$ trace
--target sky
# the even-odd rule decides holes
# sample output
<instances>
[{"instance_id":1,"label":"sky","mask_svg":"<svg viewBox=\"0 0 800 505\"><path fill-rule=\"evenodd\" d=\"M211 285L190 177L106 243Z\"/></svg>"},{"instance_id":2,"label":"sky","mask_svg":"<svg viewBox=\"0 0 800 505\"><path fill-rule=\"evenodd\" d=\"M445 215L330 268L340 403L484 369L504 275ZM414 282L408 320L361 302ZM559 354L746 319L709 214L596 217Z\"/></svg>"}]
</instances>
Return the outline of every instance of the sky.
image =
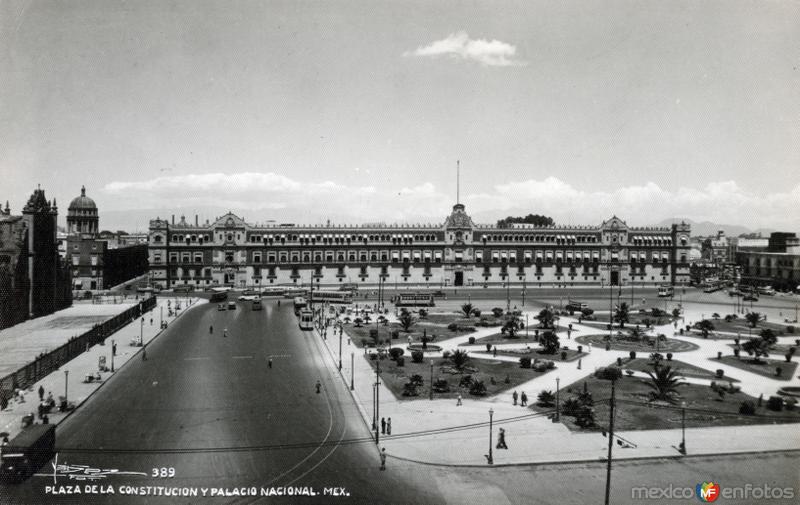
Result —
<instances>
[{"instance_id":1,"label":"sky","mask_svg":"<svg viewBox=\"0 0 800 505\"><path fill-rule=\"evenodd\" d=\"M490 222L507 215L548 214L560 223L595 225L615 214L638 226L679 217L800 232L800 3L787 1L484 1L218 1L0 1L0 198L17 213L38 183L59 202L62 223L68 202L85 187L100 209L101 228L114 228L160 215L232 209L255 221L336 222L442 222L456 199L456 162L460 160L461 201L479 222Z\"/></svg>"}]
</instances>

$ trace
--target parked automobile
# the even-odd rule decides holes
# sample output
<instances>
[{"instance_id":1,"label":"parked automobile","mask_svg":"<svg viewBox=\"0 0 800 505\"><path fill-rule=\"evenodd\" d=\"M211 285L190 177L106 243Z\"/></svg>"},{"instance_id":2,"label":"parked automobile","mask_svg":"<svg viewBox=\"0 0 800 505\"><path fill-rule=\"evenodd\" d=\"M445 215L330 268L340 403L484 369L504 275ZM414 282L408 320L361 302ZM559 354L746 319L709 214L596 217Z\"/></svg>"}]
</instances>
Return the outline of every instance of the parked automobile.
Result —
<instances>
[{"instance_id":1,"label":"parked automobile","mask_svg":"<svg viewBox=\"0 0 800 505\"><path fill-rule=\"evenodd\" d=\"M228 304L228 310L235 310L236 308L236 303L233 301L229 301Z\"/></svg>"},{"instance_id":2,"label":"parked automobile","mask_svg":"<svg viewBox=\"0 0 800 505\"><path fill-rule=\"evenodd\" d=\"M226 309L226 308L225 304L218 304L217 310L220 311L225 311Z\"/></svg>"}]
</instances>

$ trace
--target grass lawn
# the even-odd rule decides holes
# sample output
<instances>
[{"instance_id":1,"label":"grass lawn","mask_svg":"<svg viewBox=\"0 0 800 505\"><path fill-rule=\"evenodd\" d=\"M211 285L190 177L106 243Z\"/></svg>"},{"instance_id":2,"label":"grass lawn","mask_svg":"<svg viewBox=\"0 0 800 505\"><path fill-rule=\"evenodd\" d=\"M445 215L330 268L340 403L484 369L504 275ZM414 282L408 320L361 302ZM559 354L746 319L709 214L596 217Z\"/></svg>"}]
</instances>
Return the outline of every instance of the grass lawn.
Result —
<instances>
[{"instance_id":1,"label":"grass lawn","mask_svg":"<svg viewBox=\"0 0 800 505\"><path fill-rule=\"evenodd\" d=\"M734 367L777 380L789 381L794 375L797 367L797 361L786 362L784 359L776 360L778 359L761 358L756 363L753 358L745 355L740 358L733 356L723 356L721 360L714 358L708 359L711 361L718 361ZM781 367L782 372L780 376L776 376L776 368Z\"/></svg>"},{"instance_id":2,"label":"grass lawn","mask_svg":"<svg viewBox=\"0 0 800 505\"><path fill-rule=\"evenodd\" d=\"M755 415L743 415L738 413L740 404L747 399L757 405L757 399L740 392L725 395L722 399L708 386L689 384L677 388L681 396L678 401L686 401L686 427L706 427L800 422L800 410L786 411L772 411L766 408L766 398L762 407L757 407ZM645 383L646 379L624 376L616 382L615 430L679 429L681 425L681 411L680 404L672 405L666 402L648 402L650 389ZM589 376L562 389L561 400L562 404L568 398L576 396L578 392L582 391L585 383L588 390L593 394L596 426L588 430L597 431L608 427L609 401L612 383ZM575 417L562 415L561 420L570 430L584 431L574 423ZM531 408L537 411L552 411L552 407L542 407L535 405ZM676 431L675 446L680 442L680 433ZM687 445L691 446L691 441L687 441Z\"/></svg>"},{"instance_id":3,"label":"grass lawn","mask_svg":"<svg viewBox=\"0 0 800 505\"><path fill-rule=\"evenodd\" d=\"M654 339L638 341L630 341L617 338L615 332L610 344L612 350L632 351L649 353L658 352L665 354L668 352L683 352L696 350L700 347L695 344L675 339L668 338L655 344ZM605 348L607 334L576 336L576 342L585 346L591 343L593 347Z\"/></svg>"},{"instance_id":4,"label":"grass lawn","mask_svg":"<svg viewBox=\"0 0 800 505\"><path fill-rule=\"evenodd\" d=\"M528 326L528 337L525 336L525 330L518 330L516 334L513 338L504 335L500 332L476 339L475 344L500 344L527 343L535 343L539 341L535 334L537 329L540 334L546 331L557 333L562 344L571 341L566 338L567 334L567 327L560 327L557 329L549 329L545 330L537 327ZM572 335L576 334L576 330L572 330ZM462 345L473 345L464 342Z\"/></svg>"},{"instance_id":5,"label":"grass lawn","mask_svg":"<svg viewBox=\"0 0 800 505\"><path fill-rule=\"evenodd\" d=\"M670 366L674 369L678 369L683 376L704 379L725 381L736 382L740 382L736 379L728 376L724 376L718 380L714 372L677 360L667 360L665 359L660 362L664 366ZM649 371L653 372L653 366L649 358L637 358L631 361L623 358L623 370Z\"/></svg>"},{"instance_id":6,"label":"grass lawn","mask_svg":"<svg viewBox=\"0 0 800 505\"><path fill-rule=\"evenodd\" d=\"M473 398L486 398L508 390L518 388L520 384L558 369L556 368L543 372L536 372L531 369L525 369L515 362L507 362L488 359L471 359L467 366L476 370L468 370L461 374L453 374L446 371L450 366L450 361L442 358L434 358L433 377L435 381L442 378L447 379L450 388L449 392L440 393L434 392L434 399L448 398L455 400L460 393L464 399ZM404 366L398 367L396 363L389 359L380 360L381 376L383 382L399 400L428 400L430 393L431 360L426 358L422 363L413 363L409 354L405 354ZM472 397L469 393L469 389L459 387L459 382L464 375L471 375L473 379L482 380L486 386L487 394L483 397ZM423 377L423 385L418 390L418 396L403 396L404 385L414 373ZM379 360L368 360L374 370ZM507 377L509 382L505 382Z\"/></svg>"},{"instance_id":7,"label":"grass lawn","mask_svg":"<svg viewBox=\"0 0 800 505\"><path fill-rule=\"evenodd\" d=\"M640 325L643 329L646 325L644 320L648 318L651 322L651 326L658 326L666 324L671 324L674 319L670 316L663 316L653 317L649 312L646 314L641 314L637 312L629 312L629 320L626 324L626 327ZM601 323L605 327L609 320L609 315L607 311L606 313L592 314L596 317L595 321L584 321L584 323Z\"/></svg>"},{"instance_id":8,"label":"grass lawn","mask_svg":"<svg viewBox=\"0 0 800 505\"><path fill-rule=\"evenodd\" d=\"M787 331L787 326L768 322L760 321L755 328L751 327L744 317L739 318L727 323L724 319L710 319L714 326L713 332L739 333L742 338L748 338L748 334L754 337L758 336L762 329L769 329L773 330L776 336L791 336L795 334ZM736 338L735 335L720 335L719 338ZM689 336L702 336L698 334L693 334ZM800 333L797 337L800 338Z\"/></svg>"},{"instance_id":9,"label":"grass lawn","mask_svg":"<svg viewBox=\"0 0 800 505\"><path fill-rule=\"evenodd\" d=\"M505 350L497 350L497 356L510 356L518 358L525 357L530 357L532 361L536 359L545 359L557 362L568 362L573 361L588 354L587 352L579 352L575 349L570 349L566 350L560 349L556 354L546 354L537 348L531 348L529 352L528 352L523 348L516 352ZM493 352L480 352L474 353L489 357L494 355ZM561 355L562 351L567 353L566 359L562 360Z\"/></svg>"},{"instance_id":10,"label":"grass lawn","mask_svg":"<svg viewBox=\"0 0 800 505\"><path fill-rule=\"evenodd\" d=\"M345 334L351 338L353 343L359 348L364 347L364 339L367 343L367 347L374 347L374 341L370 336L370 330L378 329L378 338L382 345L388 345L407 344L410 335L413 342L421 342L421 337L425 331L429 337L435 336L434 340L428 342L435 344L441 341L462 335L465 335L473 332L473 330L464 330L452 331L445 328L438 328L433 332L431 328L424 325L415 324L410 328L410 332L406 333L398 323L391 323L387 325L378 325L372 324L359 327L352 325L345 326ZM398 330L399 334L398 338L392 339L392 330ZM332 334L330 328L328 334L329 339Z\"/></svg>"}]
</instances>

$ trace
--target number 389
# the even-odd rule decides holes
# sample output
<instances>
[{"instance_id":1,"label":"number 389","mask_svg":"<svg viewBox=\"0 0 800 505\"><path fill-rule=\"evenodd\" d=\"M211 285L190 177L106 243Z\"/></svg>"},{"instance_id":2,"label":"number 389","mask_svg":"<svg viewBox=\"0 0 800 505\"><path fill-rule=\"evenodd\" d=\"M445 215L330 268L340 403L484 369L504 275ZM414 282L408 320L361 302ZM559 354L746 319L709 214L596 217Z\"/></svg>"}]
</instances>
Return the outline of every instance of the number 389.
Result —
<instances>
[{"instance_id":1,"label":"number 389","mask_svg":"<svg viewBox=\"0 0 800 505\"><path fill-rule=\"evenodd\" d=\"M153 468L151 476L155 478L171 478L175 476L175 467L161 467L159 468Z\"/></svg>"}]
</instances>

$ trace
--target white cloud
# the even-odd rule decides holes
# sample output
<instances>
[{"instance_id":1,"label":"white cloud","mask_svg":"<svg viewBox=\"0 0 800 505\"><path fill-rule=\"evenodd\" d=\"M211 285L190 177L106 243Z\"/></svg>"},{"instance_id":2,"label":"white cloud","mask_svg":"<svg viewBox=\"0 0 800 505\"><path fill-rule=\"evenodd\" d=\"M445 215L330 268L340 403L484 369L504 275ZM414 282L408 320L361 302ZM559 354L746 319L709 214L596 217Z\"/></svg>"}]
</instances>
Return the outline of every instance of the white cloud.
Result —
<instances>
[{"instance_id":1,"label":"white cloud","mask_svg":"<svg viewBox=\"0 0 800 505\"><path fill-rule=\"evenodd\" d=\"M260 210L263 216L281 211L285 217L300 222L318 223L330 218L337 222L376 222L396 223L411 222L441 223L450 211L453 202L451 193L440 191L432 182L420 181L418 185L399 188L367 186L350 186L330 181L302 181L280 174L243 172L234 173L192 174L164 177L148 181L120 181L107 184L101 192L114 202L103 206L118 209L184 207L188 209L212 205L234 209ZM766 227L800 232L800 184L786 191L763 196L748 192L733 181L713 182L702 188L683 187L670 191L652 182L622 187L609 191L577 187L556 177L551 176L541 180L532 179L498 184L482 192L462 196L462 202L478 222L490 222L510 214L535 213L551 215L558 223L596 225L615 214L633 225L648 225L673 217L728 224L739 224L753 228Z\"/></svg>"},{"instance_id":2,"label":"white cloud","mask_svg":"<svg viewBox=\"0 0 800 505\"><path fill-rule=\"evenodd\" d=\"M486 66L525 66L526 62L516 59L516 46L494 39L490 41L485 39L470 39L466 32L461 31L450 35L444 39L435 41L424 47L420 47L413 51L405 52L403 56L436 57L445 56L478 62Z\"/></svg>"}]
</instances>

